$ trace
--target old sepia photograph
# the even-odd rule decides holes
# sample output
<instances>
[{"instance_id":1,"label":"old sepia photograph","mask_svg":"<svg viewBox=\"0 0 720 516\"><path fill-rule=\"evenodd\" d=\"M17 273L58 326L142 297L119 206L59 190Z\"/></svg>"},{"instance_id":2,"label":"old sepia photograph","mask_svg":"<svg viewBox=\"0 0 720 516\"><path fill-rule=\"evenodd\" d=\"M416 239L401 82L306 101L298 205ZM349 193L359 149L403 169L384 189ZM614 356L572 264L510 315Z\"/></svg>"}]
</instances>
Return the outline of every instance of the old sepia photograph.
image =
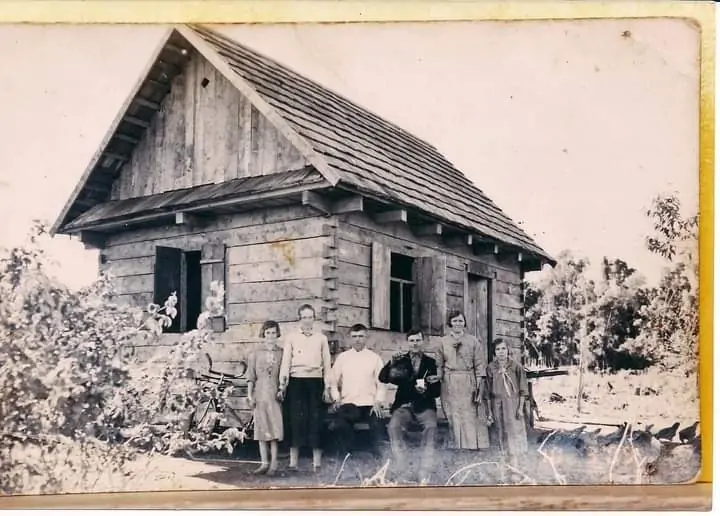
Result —
<instances>
[{"instance_id":1,"label":"old sepia photograph","mask_svg":"<svg viewBox=\"0 0 720 516\"><path fill-rule=\"evenodd\" d=\"M682 18L412 23L127 25L0 25L0 214L0 491L2 495L291 488L442 486L679 484L693 482L700 470L698 239L700 172L700 28Z\"/></svg>"}]
</instances>

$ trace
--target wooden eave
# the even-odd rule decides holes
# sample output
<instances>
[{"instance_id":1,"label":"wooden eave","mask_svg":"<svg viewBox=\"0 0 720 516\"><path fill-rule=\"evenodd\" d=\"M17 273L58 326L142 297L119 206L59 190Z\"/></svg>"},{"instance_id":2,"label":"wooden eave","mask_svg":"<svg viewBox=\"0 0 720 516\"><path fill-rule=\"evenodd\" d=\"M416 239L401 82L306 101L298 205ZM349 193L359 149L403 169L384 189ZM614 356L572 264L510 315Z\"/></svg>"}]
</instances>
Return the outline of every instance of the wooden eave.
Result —
<instances>
[{"instance_id":1,"label":"wooden eave","mask_svg":"<svg viewBox=\"0 0 720 516\"><path fill-rule=\"evenodd\" d=\"M146 196L127 199L110 201L96 205L63 228L66 233L75 234L85 231L100 232L112 232L123 229L168 223L177 220L180 214L197 215L202 216L221 213L232 213L270 207L297 204L301 202L303 192L325 189L330 185L313 167L307 167L301 170L261 176L255 176L240 178L215 184L203 185Z\"/></svg>"},{"instance_id":2,"label":"wooden eave","mask_svg":"<svg viewBox=\"0 0 720 516\"><path fill-rule=\"evenodd\" d=\"M174 30L169 29L153 52L140 77L121 107L79 181L52 228L51 235L63 231L63 227L93 206L110 199L112 185L137 145L168 92L173 78L181 72L187 58L187 45L182 43Z\"/></svg>"},{"instance_id":3,"label":"wooden eave","mask_svg":"<svg viewBox=\"0 0 720 516\"><path fill-rule=\"evenodd\" d=\"M318 195L324 196L329 200L326 204L330 206L338 204L344 199L359 197L365 199L363 211L376 218L382 214L400 210L407 211L407 219L403 223L407 224L415 234L419 233L420 228L437 225L442 227L441 232L430 232L443 241L445 247L450 247L445 237L455 237L458 242L467 242L469 236L472 243L465 244L476 254L496 254L504 256L513 256L522 262L522 268L525 272L540 270L546 264L554 267L557 263L555 259L544 253L539 253L534 249L523 246L509 244L494 237L480 233L474 228L445 219L411 205L397 202L350 185L341 184L335 187L318 190ZM326 213L334 213L331 209Z\"/></svg>"}]
</instances>

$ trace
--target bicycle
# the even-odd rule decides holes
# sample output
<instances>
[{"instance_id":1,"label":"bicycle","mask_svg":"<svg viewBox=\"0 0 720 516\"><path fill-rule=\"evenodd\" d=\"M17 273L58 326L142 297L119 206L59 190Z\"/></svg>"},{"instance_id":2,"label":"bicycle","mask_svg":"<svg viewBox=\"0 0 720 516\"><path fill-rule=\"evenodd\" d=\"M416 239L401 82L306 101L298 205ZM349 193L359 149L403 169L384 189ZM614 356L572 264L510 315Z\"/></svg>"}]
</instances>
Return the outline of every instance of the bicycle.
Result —
<instances>
[{"instance_id":1,"label":"bicycle","mask_svg":"<svg viewBox=\"0 0 720 516\"><path fill-rule=\"evenodd\" d=\"M205 352L204 356L208 363L208 371L195 376L195 381L202 385L202 391L207 399L199 403L190 415L186 424L186 434L195 429L210 434L218 434L223 427L222 422L228 408L225 404L224 395L227 389L247 390L246 375L248 365L245 361L240 361L241 374L233 374L213 369L213 360L209 354ZM253 417L239 429L249 438L253 428ZM242 419L236 416L237 421Z\"/></svg>"}]
</instances>

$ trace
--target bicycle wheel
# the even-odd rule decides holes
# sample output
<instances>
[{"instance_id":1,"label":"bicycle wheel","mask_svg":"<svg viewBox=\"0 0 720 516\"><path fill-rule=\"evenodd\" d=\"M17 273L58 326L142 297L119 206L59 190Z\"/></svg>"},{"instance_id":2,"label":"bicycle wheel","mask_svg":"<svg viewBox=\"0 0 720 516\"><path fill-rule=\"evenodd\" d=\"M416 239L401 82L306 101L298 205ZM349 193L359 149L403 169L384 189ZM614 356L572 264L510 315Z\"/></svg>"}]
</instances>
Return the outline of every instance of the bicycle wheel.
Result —
<instances>
[{"instance_id":1,"label":"bicycle wheel","mask_svg":"<svg viewBox=\"0 0 720 516\"><path fill-rule=\"evenodd\" d=\"M189 415L187 424L185 425L186 429L186 434L193 430L198 431L212 431L214 428L207 428L215 425L215 418L216 410L214 410L215 401L211 399L207 401L199 403L196 409Z\"/></svg>"}]
</instances>

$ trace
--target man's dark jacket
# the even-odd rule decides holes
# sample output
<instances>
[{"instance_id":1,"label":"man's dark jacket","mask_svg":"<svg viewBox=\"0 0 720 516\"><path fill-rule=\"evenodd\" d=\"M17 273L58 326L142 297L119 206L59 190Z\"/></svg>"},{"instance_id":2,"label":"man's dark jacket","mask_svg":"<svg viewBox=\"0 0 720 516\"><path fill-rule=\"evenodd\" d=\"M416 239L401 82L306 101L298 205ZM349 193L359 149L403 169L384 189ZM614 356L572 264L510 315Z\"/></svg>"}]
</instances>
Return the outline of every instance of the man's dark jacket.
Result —
<instances>
[{"instance_id":1,"label":"man's dark jacket","mask_svg":"<svg viewBox=\"0 0 720 516\"><path fill-rule=\"evenodd\" d=\"M411 359L409 354L405 354L386 363L379 374L379 379L382 383L397 385L397 389L394 402L391 407L391 413L404 404L410 403L414 412L422 412L429 409L436 410L436 400L441 394L440 382L430 383L426 382L426 390L422 395L415 390L416 379L437 375L437 365L434 359L424 354L421 358L418 373L414 373Z\"/></svg>"}]
</instances>

